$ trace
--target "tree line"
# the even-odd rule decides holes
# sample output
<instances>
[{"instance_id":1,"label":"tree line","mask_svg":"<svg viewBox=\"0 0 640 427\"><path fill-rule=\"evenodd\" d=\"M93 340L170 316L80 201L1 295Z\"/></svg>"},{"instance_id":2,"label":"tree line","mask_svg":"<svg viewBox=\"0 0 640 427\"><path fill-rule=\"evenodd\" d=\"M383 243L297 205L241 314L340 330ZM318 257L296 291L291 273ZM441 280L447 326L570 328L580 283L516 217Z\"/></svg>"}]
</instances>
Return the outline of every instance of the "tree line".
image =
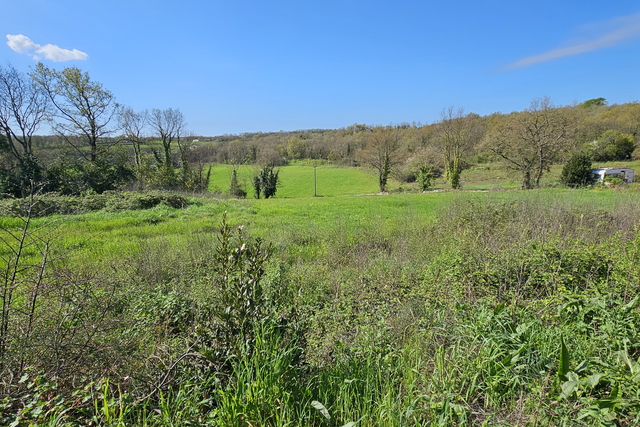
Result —
<instances>
[{"instance_id":1,"label":"tree line","mask_svg":"<svg viewBox=\"0 0 640 427\"><path fill-rule=\"evenodd\" d=\"M25 197L35 187L64 194L100 193L126 186L141 188L163 188L196 191L207 189L208 176L203 163L192 162L188 155L190 137L185 118L179 109L173 108L136 111L117 102L113 93L80 69L71 67L58 71L39 63L28 73L22 73L10 65L0 68L0 192L6 196ZM47 123L54 135L47 137L37 135L38 131Z\"/></svg>"},{"instance_id":2,"label":"tree line","mask_svg":"<svg viewBox=\"0 0 640 427\"><path fill-rule=\"evenodd\" d=\"M578 153L595 161L623 161L640 157L640 153L636 151L640 125L640 103L634 102L610 106L603 97L568 106L556 106L548 96L532 100L526 110L505 114L500 112L483 116L454 107L442 109L438 120L432 124L404 123L384 126L356 124L341 129L267 133L256 133L217 137L207 145L196 148L212 162L239 164L261 164L284 165L291 161L306 159L322 160L350 166L367 165L376 171L380 191L385 192L390 175L407 182L417 181L423 190L437 176L443 175L453 188L461 188L461 174L473 163L500 162L520 178L521 188L528 189L540 186L541 179L553 164L562 164Z\"/></svg>"},{"instance_id":3,"label":"tree line","mask_svg":"<svg viewBox=\"0 0 640 427\"><path fill-rule=\"evenodd\" d=\"M403 123L384 126L359 124L333 130L316 129L296 131L198 137L188 130L185 118L178 108L156 109L138 111L118 103L112 93L80 69L72 67L57 71L39 63L28 73L22 73L10 65L0 68L0 194L23 197L35 186L64 194L98 193L125 187L137 189L175 189L191 191L207 190L210 175L209 164L218 163L234 165L253 164L263 167L252 183L256 195L273 196L277 180L277 167L297 160L312 159L350 166L368 165L376 172L380 191L385 192L390 176L406 182L417 181L421 189L427 189L435 177L443 175L454 189L461 188L461 173L473 163L499 162L519 176L523 190L539 186L542 177L552 164L563 163L577 153L595 161L628 160L634 157L640 126L640 102L610 105L603 97L568 106L557 106L547 97L534 99L525 110L506 114L500 112L483 116L454 107L444 108L433 124ZM230 190L231 194L242 198L247 193L235 183ZM54 135L44 137L36 133L47 123Z\"/></svg>"}]
</instances>

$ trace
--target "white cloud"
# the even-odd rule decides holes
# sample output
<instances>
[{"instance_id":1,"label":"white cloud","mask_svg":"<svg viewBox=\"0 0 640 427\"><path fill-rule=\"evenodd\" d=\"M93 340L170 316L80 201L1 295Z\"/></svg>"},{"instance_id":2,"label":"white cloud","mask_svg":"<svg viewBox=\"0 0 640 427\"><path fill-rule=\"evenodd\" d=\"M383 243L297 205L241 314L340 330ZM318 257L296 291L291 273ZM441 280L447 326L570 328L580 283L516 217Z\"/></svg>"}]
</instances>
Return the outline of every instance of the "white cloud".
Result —
<instances>
[{"instance_id":1,"label":"white cloud","mask_svg":"<svg viewBox=\"0 0 640 427\"><path fill-rule=\"evenodd\" d=\"M619 17L595 26L596 27L609 27L614 29L597 37L584 42L574 43L566 47L556 49L543 53L523 58L507 66L508 70L516 69L559 58L593 51L616 45L624 41L640 36L640 13L624 17Z\"/></svg>"},{"instance_id":2,"label":"white cloud","mask_svg":"<svg viewBox=\"0 0 640 427\"><path fill-rule=\"evenodd\" d=\"M39 49L40 45L34 43L27 37L21 34L18 35L6 35L7 39L8 39L7 44L10 48L16 52L21 53L26 51Z\"/></svg>"},{"instance_id":3,"label":"white cloud","mask_svg":"<svg viewBox=\"0 0 640 427\"><path fill-rule=\"evenodd\" d=\"M30 56L35 60L40 60L40 55L49 60L56 62L63 62L73 60L86 60L89 55L76 49L71 50L62 48L56 45L52 44L41 45L34 42L26 36L21 34L17 35L10 35L6 35L8 40L7 45L16 52L20 53L24 53Z\"/></svg>"}]
</instances>

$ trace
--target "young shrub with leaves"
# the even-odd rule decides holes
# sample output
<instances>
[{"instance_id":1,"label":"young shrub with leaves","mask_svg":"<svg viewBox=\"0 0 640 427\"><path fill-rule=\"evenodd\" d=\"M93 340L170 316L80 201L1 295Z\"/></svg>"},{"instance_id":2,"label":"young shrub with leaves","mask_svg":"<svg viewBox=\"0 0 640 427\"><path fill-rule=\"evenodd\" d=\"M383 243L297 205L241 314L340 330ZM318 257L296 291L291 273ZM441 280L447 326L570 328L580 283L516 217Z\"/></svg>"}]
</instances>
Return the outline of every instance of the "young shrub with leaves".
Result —
<instances>
[{"instance_id":1,"label":"young shrub with leaves","mask_svg":"<svg viewBox=\"0 0 640 427\"><path fill-rule=\"evenodd\" d=\"M220 226L219 235L219 246L214 256L214 286L216 293L217 307L213 313L218 322L218 330L219 338L232 354L239 348L254 340L253 333L257 324L268 315L269 305L261 281L265 273L265 265L272 248L268 245L263 245L261 240L247 241L242 232L242 226L238 227L235 237L231 227L227 224L225 212Z\"/></svg>"}]
</instances>

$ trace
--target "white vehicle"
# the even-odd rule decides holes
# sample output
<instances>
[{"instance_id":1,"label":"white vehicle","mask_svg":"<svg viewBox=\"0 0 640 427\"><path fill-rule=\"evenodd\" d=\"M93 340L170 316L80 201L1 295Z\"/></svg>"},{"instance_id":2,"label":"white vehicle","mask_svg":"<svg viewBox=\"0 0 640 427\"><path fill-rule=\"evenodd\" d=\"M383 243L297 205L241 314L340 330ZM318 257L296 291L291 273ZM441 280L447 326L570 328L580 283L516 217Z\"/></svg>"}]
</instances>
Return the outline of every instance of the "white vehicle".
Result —
<instances>
[{"instance_id":1,"label":"white vehicle","mask_svg":"<svg viewBox=\"0 0 640 427\"><path fill-rule=\"evenodd\" d=\"M634 170L629 168L600 168L591 170L591 180L593 183L604 182L606 178L617 178L621 179L625 183L629 183L633 182L634 178Z\"/></svg>"}]
</instances>

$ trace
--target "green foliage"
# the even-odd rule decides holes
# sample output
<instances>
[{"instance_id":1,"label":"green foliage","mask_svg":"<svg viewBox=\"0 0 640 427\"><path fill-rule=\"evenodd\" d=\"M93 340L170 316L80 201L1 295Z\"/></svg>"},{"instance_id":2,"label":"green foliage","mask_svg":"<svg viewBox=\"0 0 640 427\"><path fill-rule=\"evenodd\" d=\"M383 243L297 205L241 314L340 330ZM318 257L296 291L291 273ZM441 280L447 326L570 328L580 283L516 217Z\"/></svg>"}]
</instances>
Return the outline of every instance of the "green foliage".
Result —
<instances>
[{"instance_id":1,"label":"green foliage","mask_svg":"<svg viewBox=\"0 0 640 427\"><path fill-rule=\"evenodd\" d=\"M58 214L62 215L79 214L100 210L115 211L124 211L148 209L161 205L181 210L190 204L184 196L167 193L117 192L106 192L102 194L87 194L83 196L65 196L53 193L39 196L34 200L24 199L10 199L0 202L0 214L7 216L23 216L29 210L32 217L40 217Z\"/></svg>"},{"instance_id":2,"label":"green foliage","mask_svg":"<svg viewBox=\"0 0 640 427\"><path fill-rule=\"evenodd\" d=\"M587 148L595 161L611 161L626 160L630 159L633 152L636 146L634 136L629 134L625 134L616 130L607 130L595 141L593 143L587 144Z\"/></svg>"},{"instance_id":3,"label":"green foliage","mask_svg":"<svg viewBox=\"0 0 640 427\"><path fill-rule=\"evenodd\" d=\"M596 107L607 106L608 103L605 98L601 97L598 98L590 99L580 104L581 107L585 109L590 109L588 108Z\"/></svg>"},{"instance_id":4,"label":"green foliage","mask_svg":"<svg viewBox=\"0 0 640 427\"><path fill-rule=\"evenodd\" d=\"M66 157L58 159L47 171L48 190L58 192L63 195L79 195L88 191L100 194L106 191L117 190L132 181L135 176L133 171L129 168L127 153L123 150L112 150L111 152L101 155L92 162L82 162L76 159Z\"/></svg>"},{"instance_id":5,"label":"green foliage","mask_svg":"<svg viewBox=\"0 0 640 427\"><path fill-rule=\"evenodd\" d=\"M560 178L560 182L565 185L575 187L582 187L589 184L591 178L592 160L590 155L583 153L577 153L571 157L571 158L564 166Z\"/></svg>"},{"instance_id":6,"label":"green foliage","mask_svg":"<svg viewBox=\"0 0 640 427\"><path fill-rule=\"evenodd\" d=\"M279 199L268 202L253 200L203 200L183 211L103 212L84 215L60 229L65 242L82 241L86 251L69 260L70 271L84 269L92 274L79 278L68 271L55 289L63 288L68 278L80 292L67 295L66 313L78 313L67 326L71 332L98 331L93 345L101 351L82 358L75 371L87 374L86 380L63 371L59 382L51 381L49 366L41 377L50 383L38 397L26 387L37 378L31 374L0 403L1 423L10 425L18 415L25 424L134 425L315 426L560 425L637 425L640 313L634 297L638 290L639 212L632 194L555 189L531 192L401 194L379 197ZM251 221L251 235L263 235L274 246L262 244L226 221ZM113 300L114 321L98 322L101 307ZM211 218L228 209L219 228L211 227ZM5 218L1 222L11 231L19 221ZM100 277L110 277L114 286L110 289ZM435 215L435 207L451 206ZM287 224L273 221L286 215Z\"/></svg>"},{"instance_id":7,"label":"green foliage","mask_svg":"<svg viewBox=\"0 0 640 427\"><path fill-rule=\"evenodd\" d=\"M237 167L233 167L232 172L230 190L230 194L235 197L240 198L245 198L247 194L245 190L241 188L238 182L237 171Z\"/></svg>"},{"instance_id":8,"label":"green foliage","mask_svg":"<svg viewBox=\"0 0 640 427\"><path fill-rule=\"evenodd\" d=\"M275 196L279 182L278 176L280 171L274 169L272 166L264 166L253 179L252 182L256 198L259 199L261 195L266 199Z\"/></svg>"},{"instance_id":9,"label":"green foliage","mask_svg":"<svg viewBox=\"0 0 640 427\"><path fill-rule=\"evenodd\" d=\"M38 162L37 158L31 153L21 155L17 160L13 159L6 162L4 166L0 166L0 192L4 197L8 196L17 197L25 197L31 194L32 192L41 188L44 178L44 169Z\"/></svg>"},{"instance_id":10,"label":"green foliage","mask_svg":"<svg viewBox=\"0 0 640 427\"><path fill-rule=\"evenodd\" d=\"M223 343L230 347L231 354L235 354L242 346L252 343L254 339L253 334L257 325L267 314L271 308L268 303L267 297L262 286L262 281L265 271L265 265L271 250L270 246L264 246L260 240L253 242L246 241L242 232L242 227L238 227L236 236L234 236L231 227L227 224L225 212L219 231L219 245L214 255L214 275L213 284L215 291L217 306L213 313L220 322L219 327L223 337Z\"/></svg>"}]
</instances>

